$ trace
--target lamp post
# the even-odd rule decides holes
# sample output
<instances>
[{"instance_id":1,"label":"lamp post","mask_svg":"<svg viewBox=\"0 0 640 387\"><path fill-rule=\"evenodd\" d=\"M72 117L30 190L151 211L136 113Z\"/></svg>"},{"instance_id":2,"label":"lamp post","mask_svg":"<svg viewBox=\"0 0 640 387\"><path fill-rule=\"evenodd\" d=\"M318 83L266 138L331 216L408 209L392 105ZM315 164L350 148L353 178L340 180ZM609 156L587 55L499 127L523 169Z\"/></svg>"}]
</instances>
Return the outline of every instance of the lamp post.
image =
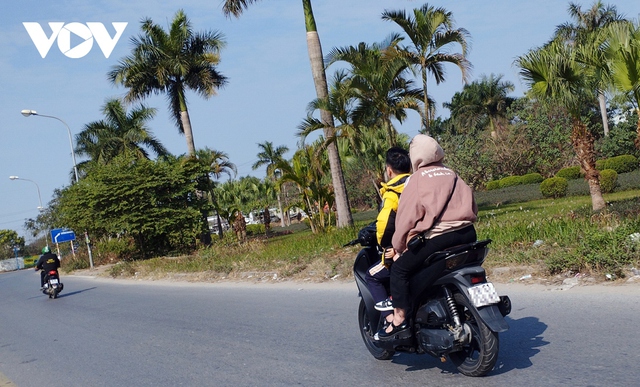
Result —
<instances>
[{"instance_id":1,"label":"lamp post","mask_svg":"<svg viewBox=\"0 0 640 387\"><path fill-rule=\"evenodd\" d=\"M39 201L39 205L38 209L40 212L44 211L44 206L43 208L42 203L41 196L39 186L35 181L29 179L23 178L21 178L17 176L9 176L10 180L22 180L31 182L35 184L37 189ZM47 247L49 247L48 238L48 236L46 232L45 234L45 238Z\"/></svg>"},{"instance_id":2,"label":"lamp post","mask_svg":"<svg viewBox=\"0 0 640 387\"><path fill-rule=\"evenodd\" d=\"M73 145L73 141L71 132L70 128L66 122L59 118L54 116L39 114L34 110L24 109L20 111L23 116L28 117L33 115L42 117L51 118L59 121L63 123L67 129L73 162L74 168L75 180L77 184L79 182L79 178L76 159ZM90 268L93 269L92 253L88 234L85 230L85 239L87 246L90 263Z\"/></svg>"},{"instance_id":3,"label":"lamp post","mask_svg":"<svg viewBox=\"0 0 640 387\"><path fill-rule=\"evenodd\" d=\"M44 208L42 205L42 203L40 191L38 184L34 181L29 179L23 178L21 178L17 176L9 176L10 180L20 180L29 181L35 184L37 188L38 195L39 201L40 206L39 204L38 210L41 212L45 209Z\"/></svg>"},{"instance_id":4,"label":"lamp post","mask_svg":"<svg viewBox=\"0 0 640 387\"><path fill-rule=\"evenodd\" d=\"M34 110L26 109L21 111L22 116L28 117L32 115L37 116L55 119L63 123L67 129L70 145L74 168L75 178L76 184L79 180L77 166L74 149L71 131L69 127L66 122L59 118L54 116L39 114Z\"/></svg>"}]
</instances>

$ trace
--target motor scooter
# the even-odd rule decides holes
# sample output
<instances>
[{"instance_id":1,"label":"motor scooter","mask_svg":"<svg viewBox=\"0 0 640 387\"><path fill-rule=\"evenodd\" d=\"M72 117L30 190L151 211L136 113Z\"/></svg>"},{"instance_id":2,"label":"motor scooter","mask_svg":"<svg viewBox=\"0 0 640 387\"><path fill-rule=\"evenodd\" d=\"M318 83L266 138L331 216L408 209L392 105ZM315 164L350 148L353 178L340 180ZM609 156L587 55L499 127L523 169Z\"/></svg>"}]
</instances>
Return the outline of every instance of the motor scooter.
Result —
<instances>
[{"instance_id":1,"label":"motor scooter","mask_svg":"<svg viewBox=\"0 0 640 387\"><path fill-rule=\"evenodd\" d=\"M361 299L358 310L358 324L365 346L376 359L388 360L397 352L429 354L444 361L450 359L462 374L475 377L485 375L494 368L498 357L500 333L509 329L504 317L511 312L511 302L508 296L499 296L493 284L487 281L485 270L481 266L488 252L489 239L453 247L433 254L426 259L422 267L410 280L410 293L412 297L412 306L407 314L411 329L399 332L388 340L376 340L375 334L383 325L385 321L374 307L375 302L365 280L366 271L381 259L382 252L375 239L375 225L368 225L359 232L358 237L344 246L360 244L363 248L357 255L354 265L354 275Z\"/></svg>"}]
</instances>

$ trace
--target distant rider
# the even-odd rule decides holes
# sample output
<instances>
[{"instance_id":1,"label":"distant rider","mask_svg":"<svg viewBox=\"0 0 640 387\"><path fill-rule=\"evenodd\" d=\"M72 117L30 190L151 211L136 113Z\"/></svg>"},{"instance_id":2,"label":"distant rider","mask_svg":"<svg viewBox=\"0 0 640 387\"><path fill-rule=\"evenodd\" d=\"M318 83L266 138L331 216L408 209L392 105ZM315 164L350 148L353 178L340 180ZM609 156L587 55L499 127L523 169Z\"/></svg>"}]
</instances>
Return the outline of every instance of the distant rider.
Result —
<instances>
[{"instance_id":1,"label":"distant rider","mask_svg":"<svg viewBox=\"0 0 640 387\"><path fill-rule=\"evenodd\" d=\"M40 274L41 276L41 290L43 290L45 282L45 278L47 274L50 270L57 270L60 266L60 262L56 254L51 252L48 246L42 247L42 254L36 264L35 270L42 270Z\"/></svg>"}]
</instances>

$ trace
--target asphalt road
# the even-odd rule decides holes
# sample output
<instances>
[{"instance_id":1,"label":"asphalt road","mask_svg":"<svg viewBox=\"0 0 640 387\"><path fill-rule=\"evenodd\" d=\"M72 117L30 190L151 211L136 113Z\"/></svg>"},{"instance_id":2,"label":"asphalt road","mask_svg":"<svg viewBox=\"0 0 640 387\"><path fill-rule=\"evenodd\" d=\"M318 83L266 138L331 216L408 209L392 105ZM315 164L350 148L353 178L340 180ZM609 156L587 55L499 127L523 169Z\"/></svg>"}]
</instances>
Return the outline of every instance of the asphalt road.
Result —
<instances>
[{"instance_id":1,"label":"asphalt road","mask_svg":"<svg viewBox=\"0 0 640 387\"><path fill-rule=\"evenodd\" d=\"M500 336L500 354L496 368L484 378L470 378L459 374L453 365L426 355L398 354L390 361L377 361L367 352L358 332L356 310L359 301L355 285L350 283L306 284L200 284L112 280L70 276L62 278L66 288L57 300L51 300L37 291L39 276L32 270L0 274L0 386L40 387L48 385L87 386L381 386L422 385L457 386L640 386L640 337L637 326L640 321L640 285L585 286L562 290L532 285L496 284L499 294L509 294L513 302L513 312L507 319L511 329Z\"/></svg>"}]
</instances>

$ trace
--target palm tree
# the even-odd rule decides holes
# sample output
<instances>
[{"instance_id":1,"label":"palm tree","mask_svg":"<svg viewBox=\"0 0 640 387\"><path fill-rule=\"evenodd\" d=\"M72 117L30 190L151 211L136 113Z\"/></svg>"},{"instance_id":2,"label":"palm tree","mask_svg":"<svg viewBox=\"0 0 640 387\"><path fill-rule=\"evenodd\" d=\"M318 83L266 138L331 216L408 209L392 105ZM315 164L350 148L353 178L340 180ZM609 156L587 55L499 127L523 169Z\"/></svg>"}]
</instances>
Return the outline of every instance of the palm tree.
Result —
<instances>
[{"instance_id":1,"label":"palm tree","mask_svg":"<svg viewBox=\"0 0 640 387\"><path fill-rule=\"evenodd\" d=\"M85 174L87 166L93 163L106 164L119 155L128 154L138 159L149 159L149 150L157 156L164 156L169 154L166 148L152 134L146 122L154 117L156 109L140 105L127 112L120 99L109 99L103 107L104 119L87 124L82 131L75 136L76 144L75 153L82 156L87 156L89 160L81 162L77 167Z\"/></svg>"},{"instance_id":2,"label":"palm tree","mask_svg":"<svg viewBox=\"0 0 640 387\"><path fill-rule=\"evenodd\" d=\"M595 70L592 77L594 83L593 87L597 90L597 98L604 130L604 135L608 136L609 131L606 107L606 98L604 93L607 83L608 69L605 61L601 60L602 56L600 50L602 46L596 38L597 32L610 24L624 20L622 16L618 14L616 7L611 5L605 5L599 0L594 2L591 8L583 11L582 7L576 3L570 2L568 8L568 13L574 22L567 22L557 26L553 39L578 47L587 47L592 54L584 58L593 65Z\"/></svg>"},{"instance_id":3,"label":"palm tree","mask_svg":"<svg viewBox=\"0 0 640 387\"><path fill-rule=\"evenodd\" d=\"M298 149L290 162L285 160L278 164L278 168L282 171L282 180L294 183L297 187L300 195L300 202L298 206L303 208L309 217L310 225L313 233L317 233L326 229L329 221L322 210L321 205L326 202L330 202L333 195L329 187L324 180L324 171L327 166L322 164L327 161L320 157L316 157L321 142L317 142L313 145L305 145Z\"/></svg>"},{"instance_id":4,"label":"palm tree","mask_svg":"<svg viewBox=\"0 0 640 387\"><path fill-rule=\"evenodd\" d=\"M370 45L362 42L355 46L332 49L326 58L329 65L341 61L349 63L350 67L349 86L351 90L351 95L357 103L352 112L354 124L382 128L388 135L389 146L396 146L397 132L391 121L392 117L401 122L406 118L408 109L420 112L420 106L422 97L422 91L413 87L413 82L404 78L403 74L408 68L406 62L396 55L389 55L389 50L394 50L401 38L394 34L382 43Z\"/></svg>"},{"instance_id":5,"label":"palm tree","mask_svg":"<svg viewBox=\"0 0 640 387\"><path fill-rule=\"evenodd\" d=\"M328 89L321 45L312 8L311 0L302 0L306 32L307 43L313 79L318 99L325 99L328 95ZM353 226L353 220L349 204L340 158L337 147L334 143L330 143L327 148L331 171L332 182L335 194L336 204L338 216L338 227L349 227ZM227 15L233 15L237 18L251 4L259 0L225 0L223 7L223 12ZM324 124L324 134L325 138L329 139L333 138L335 134L333 118L330 112L321 109L321 119Z\"/></svg>"},{"instance_id":6,"label":"palm tree","mask_svg":"<svg viewBox=\"0 0 640 387\"><path fill-rule=\"evenodd\" d=\"M277 165L283 160L283 156L289 149L285 146L279 146L274 149L273 142L266 141L262 143L257 144L262 151L257 154L258 160L252 165L252 169L255 170L265 165L267 166L266 171L267 178L269 178L275 185L278 179L278 172ZM276 188L277 194L278 208L281 215L281 227L285 227L285 215L283 211L281 199L281 188L279 184Z\"/></svg>"},{"instance_id":7,"label":"palm tree","mask_svg":"<svg viewBox=\"0 0 640 387\"><path fill-rule=\"evenodd\" d=\"M228 155L224 152L223 152L206 148L197 150L196 155L197 159L202 165L206 165L209 171L209 177L211 189L209 191L212 204L216 210L218 229L218 234L221 239L223 236L222 225L220 215L220 206L215 195L215 185L212 180L219 180L222 175L225 174L231 178L233 178L237 172L236 165L229 161Z\"/></svg>"},{"instance_id":8,"label":"palm tree","mask_svg":"<svg viewBox=\"0 0 640 387\"><path fill-rule=\"evenodd\" d=\"M423 87L422 93L423 97L424 109L422 120L424 130L428 133L432 117L433 106L428 99L428 75L432 74L437 84L445 81L445 73L443 64L448 63L454 64L461 70L463 83L467 80L471 66L467 58L469 32L463 28L454 28L452 13L441 7L435 8L426 3L422 7L413 10L413 16L408 16L404 10L394 11L387 10L383 12L382 19L392 21L401 27L411 42L412 46L404 48L398 52L420 73ZM451 53L452 45L460 45L462 53Z\"/></svg>"},{"instance_id":9,"label":"palm tree","mask_svg":"<svg viewBox=\"0 0 640 387\"><path fill-rule=\"evenodd\" d=\"M611 78L614 88L628 97L635 109L638 116L637 129L637 135L635 141L635 146L640 150L640 21L622 23L611 25L608 29L607 33L609 37L605 53L608 60L611 71Z\"/></svg>"},{"instance_id":10,"label":"palm tree","mask_svg":"<svg viewBox=\"0 0 640 387\"><path fill-rule=\"evenodd\" d=\"M594 137L582 119L582 111L585 101L593 97L593 91L590 87L587 79L588 69L575 59L575 50L559 42L553 42L543 48L530 51L515 60L520 69L520 74L522 78L529 86L532 96L539 99L541 103L563 106L572 117L572 129L571 140L578 159L589 185L590 193L592 200L592 210L598 211L606 207L600 187L599 174L595 166L596 154L594 144Z\"/></svg>"},{"instance_id":11,"label":"palm tree","mask_svg":"<svg viewBox=\"0 0 640 387\"><path fill-rule=\"evenodd\" d=\"M327 144L334 141L337 143L343 165L347 165L351 163L358 163L360 167L370 172L367 161L373 157L377 161L377 156L384 154L384 150L380 152L364 143L366 139L373 136L381 139L382 148L387 149L390 141L386 133L374 126L368 127L363 123L355 122L357 103L357 96L356 89L351 86L351 79L348 72L344 69L340 69L333 74L328 98L322 100L316 99L309 103L308 110L308 115L298 127L297 135L301 138L302 145L309 135L318 130L323 129L323 123L312 114L319 109L329 110L339 124L336 128L334 139L326 139L322 146L326 148ZM377 187L376 182L372 183Z\"/></svg>"},{"instance_id":12,"label":"palm tree","mask_svg":"<svg viewBox=\"0 0 640 387\"><path fill-rule=\"evenodd\" d=\"M108 77L115 84L121 84L129 89L125 97L127 102L144 99L152 94L165 94L169 102L170 111L180 132L185 135L189 156L195 156L196 152L187 104L186 91L190 89L207 99L216 94L216 90L226 84L226 78L217 71L216 66L220 61L219 53L225 42L221 33L214 31L194 33L190 21L181 9L175 15L168 32L148 18L142 21L142 34L132 39L134 47L131 55L124 58L109 72Z\"/></svg>"},{"instance_id":13,"label":"palm tree","mask_svg":"<svg viewBox=\"0 0 640 387\"><path fill-rule=\"evenodd\" d=\"M515 98L508 97L508 94L514 90L514 84L508 81L502 81L502 75L496 76L492 74L488 77L484 74L479 81L475 81L463 88L462 92L457 92L453 97L451 103L444 103L443 106L450 109L452 118L462 127L473 128L480 122L487 122L492 138L504 134L505 124L507 117L507 110Z\"/></svg>"}]
</instances>

